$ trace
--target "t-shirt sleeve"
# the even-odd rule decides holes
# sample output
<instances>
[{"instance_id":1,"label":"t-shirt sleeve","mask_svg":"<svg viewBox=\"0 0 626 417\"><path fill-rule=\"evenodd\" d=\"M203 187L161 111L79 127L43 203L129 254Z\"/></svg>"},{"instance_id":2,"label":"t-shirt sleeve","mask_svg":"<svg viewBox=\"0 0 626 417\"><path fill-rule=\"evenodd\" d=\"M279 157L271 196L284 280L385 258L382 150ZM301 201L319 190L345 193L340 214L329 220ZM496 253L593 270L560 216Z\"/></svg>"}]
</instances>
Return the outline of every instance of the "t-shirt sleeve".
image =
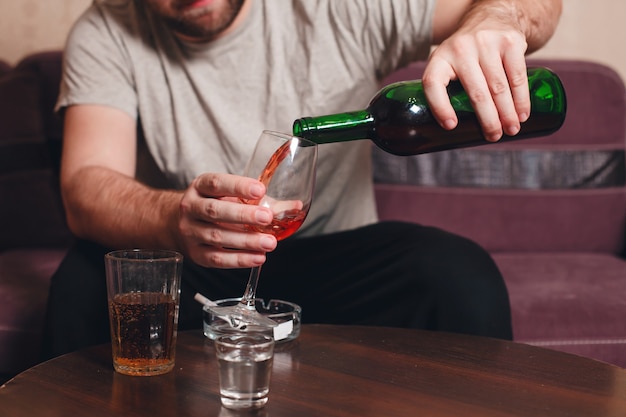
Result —
<instances>
[{"instance_id":1,"label":"t-shirt sleeve","mask_svg":"<svg viewBox=\"0 0 626 417\"><path fill-rule=\"evenodd\" d=\"M137 116L137 100L132 70L121 32L128 29L118 20L119 16L105 13L96 6L92 6L77 20L68 37L65 48L63 64L63 74L56 109L60 110L68 106L79 104L89 104L102 105L117 108L129 114L134 120Z\"/></svg>"}]
</instances>

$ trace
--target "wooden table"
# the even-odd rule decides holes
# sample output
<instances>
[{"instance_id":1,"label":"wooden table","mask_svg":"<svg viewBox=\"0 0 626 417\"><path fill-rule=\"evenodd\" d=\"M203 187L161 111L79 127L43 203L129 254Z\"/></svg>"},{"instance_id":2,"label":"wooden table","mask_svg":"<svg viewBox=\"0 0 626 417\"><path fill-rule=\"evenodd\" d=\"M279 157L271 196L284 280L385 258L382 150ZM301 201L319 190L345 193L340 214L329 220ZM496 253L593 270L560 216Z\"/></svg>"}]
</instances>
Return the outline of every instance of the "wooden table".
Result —
<instances>
[{"instance_id":1,"label":"wooden table","mask_svg":"<svg viewBox=\"0 0 626 417\"><path fill-rule=\"evenodd\" d=\"M378 416L382 417L459 416L536 416L565 417L588 416L626 416L626 370L589 359L536 347L486 338L412 330L345 326L305 325L297 341L278 346L275 356L269 404L253 415L277 417L338 416ZM217 416L221 417L246 415L221 408L218 392L217 364L212 343L198 331L179 333L176 368L170 374L152 377L129 377L113 372L109 345L98 346L63 356L34 367L15 377L0 389L0 416L79 416Z\"/></svg>"}]
</instances>

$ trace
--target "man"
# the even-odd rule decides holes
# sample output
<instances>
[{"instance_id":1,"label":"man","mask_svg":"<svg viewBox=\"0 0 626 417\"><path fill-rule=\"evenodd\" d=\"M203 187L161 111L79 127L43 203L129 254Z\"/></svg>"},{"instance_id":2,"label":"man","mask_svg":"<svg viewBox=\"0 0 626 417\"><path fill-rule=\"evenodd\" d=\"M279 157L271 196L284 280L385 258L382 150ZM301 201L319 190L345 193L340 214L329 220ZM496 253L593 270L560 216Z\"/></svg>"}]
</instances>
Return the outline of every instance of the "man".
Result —
<instances>
[{"instance_id":1,"label":"man","mask_svg":"<svg viewBox=\"0 0 626 417\"><path fill-rule=\"evenodd\" d=\"M450 80L460 78L471 98L488 141L517 133L530 112L524 54L543 45L554 31L561 9L561 0L353 0L349 2L325 0L99 0L80 18L68 39L59 107L66 113L61 182L69 226L79 240L53 278L46 327L45 355L52 356L108 339L108 327L102 256L108 249L139 247L179 249L185 256L180 313L180 329L201 326L201 306L191 299L197 291L213 299L239 296L244 288L248 268L264 264L258 296L287 299L302 305L304 322L354 323L416 327L511 338L508 296L502 278L490 257L478 245L438 229L399 223L377 223L372 185L369 142L320 145L317 188L308 220L297 235L278 244L273 236L227 226L235 224L268 224L272 216L265 208L233 203L232 198L259 199L266 190L257 180L239 176L262 129L289 132L293 120L304 115L318 115L363 108L377 90L379 80L402 65L428 56L432 44L439 44L430 57L423 78L428 99L437 120L448 130L458 123L444 89Z\"/></svg>"}]
</instances>

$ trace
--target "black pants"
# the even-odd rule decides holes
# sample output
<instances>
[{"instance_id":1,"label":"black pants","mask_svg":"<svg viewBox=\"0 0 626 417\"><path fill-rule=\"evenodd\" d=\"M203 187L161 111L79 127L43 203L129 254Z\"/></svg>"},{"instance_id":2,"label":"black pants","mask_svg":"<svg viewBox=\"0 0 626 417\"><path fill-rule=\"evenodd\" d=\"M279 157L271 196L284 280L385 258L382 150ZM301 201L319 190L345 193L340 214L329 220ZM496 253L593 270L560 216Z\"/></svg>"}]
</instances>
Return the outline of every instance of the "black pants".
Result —
<instances>
[{"instance_id":1,"label":"black pants","mask_svg":"<svg viewBox=\"0 0 626 417\"><path fill-rule=\"evenodd\" d=\"M302 323L358 324L417 328L455 332L511 339L512 333L508 294L502 278L494 262L484 250L471 241L435 228L397 222L385 222L355 230L308 238L291 238L280 242L277 249L271 253L262 269L257 295L266 299L274 298L292 301L302 306ZM107 249L89 242L79 241L72 249L52 279L44 336L44 358L49 358L87 346L106 342L110 339L103 256ZM193 299L196 291L211 299L241 297L250 270L207 269L186 261L183 271L179 323L180 330L202 327L202 306Z\"/></svg>"}]
</instances>

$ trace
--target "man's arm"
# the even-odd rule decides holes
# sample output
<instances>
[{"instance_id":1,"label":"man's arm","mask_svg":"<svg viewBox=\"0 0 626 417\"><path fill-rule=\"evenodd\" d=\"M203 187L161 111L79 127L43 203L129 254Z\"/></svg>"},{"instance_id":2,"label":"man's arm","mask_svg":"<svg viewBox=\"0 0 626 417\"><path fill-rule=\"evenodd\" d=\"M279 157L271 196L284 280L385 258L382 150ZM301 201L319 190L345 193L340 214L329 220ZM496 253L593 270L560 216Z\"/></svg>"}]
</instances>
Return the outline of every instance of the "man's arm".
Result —
<instances>
[{"instance_id":1,"label":"man's arm","mask_svg":"<svg viewBox=\"0 0 626 417\"><path fill-rule=\"evenodd\" d=\"M433 42L439 45L431 56L423 77L427 98L436 117L441 125L449 129L455 127L458 121L449 102L445 88L451 79L459 79L467 91L481 123L486 139L493 141L498 140L503 134L514 135L519 132L521 123L527 119L530 113L530 100L526 75L525 54L543 46L553 34L560 16L562 4L560 0L438 0L433 19Z\"/></svg>"},{"instance_id":2,"label":"man's arm","mask_svg":"<svg viewBox=\"0 0 626 417\"><path fill-rule=\"evenodd\" d=\"M120 110L97 105L75 105L66 109L61 176L61 186L69 227L76 236L97 242L111 248L127 248L140 247L177 249L201 265L215 267L249 267L262 264L265 259L264 252L275 249L276 243L274 236L245 231L241 228L222 226L226 224L269 224L272 216L268 209L228 201L225 197L256 199L262 197L265 191L263 185L254 179L224 174L202 174L186 191L159 190L148 187L134 179L136 164L136 125L132 118Z\"/></svg>"},{"instance_id":3,"label":"man's arm","mask_svg":"<svg viewBox=\"0 0 626 417\"><path fill-rule=\"evenodd\" d=\"M465 21L474 21L478 23L491 18L500 19L508 27L513 28L517 27L519 32L523 34L528 45L528 54L542 47L552 36L557 26L562 7L562 0L438 0L433 21L433 43L440 44L454 33Z\"/></svg>"}]
</instances>

